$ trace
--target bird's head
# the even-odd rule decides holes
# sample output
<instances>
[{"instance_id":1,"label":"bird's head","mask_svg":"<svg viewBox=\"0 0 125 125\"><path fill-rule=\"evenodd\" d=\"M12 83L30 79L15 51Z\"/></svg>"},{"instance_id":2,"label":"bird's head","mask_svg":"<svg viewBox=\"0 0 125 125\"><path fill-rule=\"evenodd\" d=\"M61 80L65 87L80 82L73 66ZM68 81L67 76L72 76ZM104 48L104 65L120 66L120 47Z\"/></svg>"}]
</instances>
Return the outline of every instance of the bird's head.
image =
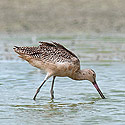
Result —
<instances>
[{"instance_id":1,"label":"bird's head","mask_svg":"<svg viewBox=\"0 0 125 125\"><path fill-rule=\"evenodd\" d=\"M85 70L81 70L81 79L82 77L81 81L82 79L85 80L89 80L94 86L102 98L105 99L105 97L101 91L96 81L96 73L91 69L83 69Z\"/></svg>"},{"instance_id":2,"label":"bird's head","mask_svg":"<svg viewBox=\"0 0 125 125\"><path fill-rule=\"evenodd\" d=\"M96 73L91 69L83 69L85 70L81 70L82 77L86 80L88 80L93 83L95 80L96 82Z\"/></svg>"}]
</instances>

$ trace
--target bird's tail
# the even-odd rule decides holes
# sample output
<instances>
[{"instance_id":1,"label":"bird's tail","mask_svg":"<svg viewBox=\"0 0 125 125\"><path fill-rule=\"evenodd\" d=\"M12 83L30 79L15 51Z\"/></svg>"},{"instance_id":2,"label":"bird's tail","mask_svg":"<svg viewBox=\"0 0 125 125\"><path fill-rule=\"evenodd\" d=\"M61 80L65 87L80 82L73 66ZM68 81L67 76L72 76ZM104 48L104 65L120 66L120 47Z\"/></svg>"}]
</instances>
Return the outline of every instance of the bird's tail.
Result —
<instances>
[{"instance_id":1,"label":"bird's tail","mask_svg":"<svg viewBox=\"0 0 125 125\"><path fill-rule=\"evenodd\" d=\"M21 48L22 47L14 46L13 48L16 53L21 54L22 53Z\"/></svg>"},{"instance_id":2,"label":"bird's tail","mask_svg":"<svg viewBox=\"0 0 125 125\"><path fill-rule=\"evenodd\" d=\"M22 47L14 46L14 48L13 48L15 52L19 54L19 57L27 61L29 61L30 60L32 56L30 55L32 55L37 52L35 51L39 48L37 47Z\"/></svg>"},{"instance_id":3,"label":"bird's tail","mask_svg":"<svg viewBox=\"0 0 125 125\"><path fill-rule=\"evenodd\" d=\"M13 48L15 52L19 54L20 55L31 55L36 52L36 49L37 51L38 47L22 47L14 46L14 48Z\"/></svg>"}]
</instances>

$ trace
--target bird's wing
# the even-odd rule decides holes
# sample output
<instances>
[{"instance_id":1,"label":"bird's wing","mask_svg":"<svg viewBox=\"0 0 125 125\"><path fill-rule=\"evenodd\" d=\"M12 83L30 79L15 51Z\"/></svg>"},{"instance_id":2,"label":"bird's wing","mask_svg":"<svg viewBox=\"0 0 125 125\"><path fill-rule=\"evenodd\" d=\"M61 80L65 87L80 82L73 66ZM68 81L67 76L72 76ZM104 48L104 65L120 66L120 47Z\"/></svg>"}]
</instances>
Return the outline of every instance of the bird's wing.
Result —
<instances>
[{"instance_id":1,"label":"bird's wing","mask_svg":"<svg viewBox=\"0 0 125 125\"><path fill-rule=\"evenodd\" d=\"M78 68L80 68L80 62L77 56L73 53L60 44L55 42L50 43L46 42L40 42L40 45L37 47L19 47L15 46L14 50L20 55L25 57L26 55L29 58L33 58L37 60L40 60L45 62L58 63L63 63L68 62L70 64L77 65Z\"/></svg>"}]
</instances>

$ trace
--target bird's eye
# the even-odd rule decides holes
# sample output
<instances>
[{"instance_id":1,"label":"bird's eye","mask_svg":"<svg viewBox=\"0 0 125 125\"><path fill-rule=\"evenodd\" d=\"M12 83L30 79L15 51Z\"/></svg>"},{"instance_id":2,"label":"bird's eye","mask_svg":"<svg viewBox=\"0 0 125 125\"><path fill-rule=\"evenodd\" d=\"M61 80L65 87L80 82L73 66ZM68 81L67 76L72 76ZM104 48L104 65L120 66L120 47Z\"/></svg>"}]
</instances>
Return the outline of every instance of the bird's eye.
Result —
<instances>
[{"instance_id":1,"label":"bird's eye","mask_svg":"<svg viewBox=\"0 0 125 125\"><path fill-rule=\"evenodd\" d=\"M84 72L83 75L85 75Z\"/></svg>"}]
</instances>

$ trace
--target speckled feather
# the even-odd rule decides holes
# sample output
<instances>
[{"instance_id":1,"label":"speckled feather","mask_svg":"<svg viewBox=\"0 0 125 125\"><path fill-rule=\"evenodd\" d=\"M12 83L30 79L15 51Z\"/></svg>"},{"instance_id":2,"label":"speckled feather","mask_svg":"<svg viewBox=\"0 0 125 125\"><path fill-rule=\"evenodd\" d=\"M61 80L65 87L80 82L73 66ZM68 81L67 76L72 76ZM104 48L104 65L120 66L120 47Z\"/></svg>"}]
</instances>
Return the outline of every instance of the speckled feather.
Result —
<instances>
[{"instance_id":1,"label":"speckled feather","mask_svg":"<svg viewBox=\"0 0 125 125\"><path fill-rule=\"evenodd\" d=\"M54 63L59 62L69 62L73 63L71 62L79 63L79 59L78 58L75 54L68 50L63 46L58 43L54 42L50 43L46 42L40 42L40 45L37 47L19 47L15 46L15 53L16 51L19 55L24 56L30 56L28 57L33 58L37 60L42 60L42 61Z\"/></svg>"},{"instance_id":2,"label":"speckled feather","mask_svg":"<svg viewBox=\"0 0 125 125\"><path fill-rule=\"evenodd\" d=\"M46 42L40 42L40 45L37 47L19 47L15 46L14 48L15 52L19 54L19 57L29 62L32 66L36 67L45 71L51 75L60 76L65 77L63 76L67 76L71 78L75 79L75 72L79 71L80 69L80 62L77 56L73 53L60 44L55 42L50 43Z\"/></svg>"}]
</instances>

